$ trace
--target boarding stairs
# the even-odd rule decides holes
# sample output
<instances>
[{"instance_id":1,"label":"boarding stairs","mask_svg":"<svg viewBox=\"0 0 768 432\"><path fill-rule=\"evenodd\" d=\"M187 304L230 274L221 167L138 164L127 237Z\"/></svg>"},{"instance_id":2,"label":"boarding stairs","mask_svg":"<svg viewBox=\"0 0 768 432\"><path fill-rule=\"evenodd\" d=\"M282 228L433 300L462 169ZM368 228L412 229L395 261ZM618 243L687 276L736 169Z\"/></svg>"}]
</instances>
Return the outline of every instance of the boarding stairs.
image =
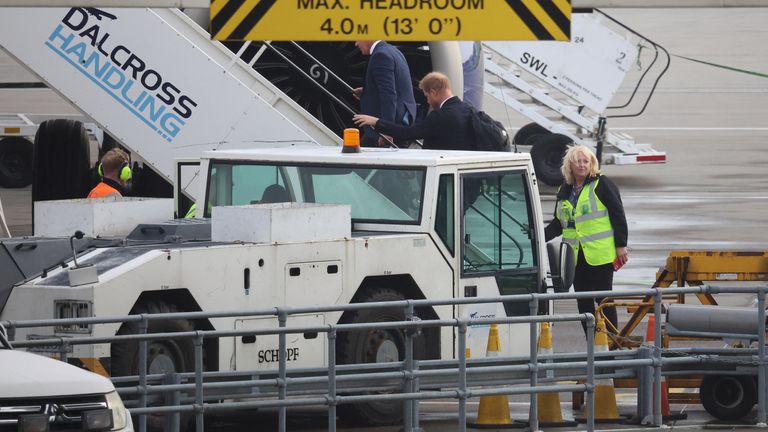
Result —
<instances>
[{"instance_id":1,"label":"boarding stairs","mask_svg":"<svg viewBox=\"0 0 768 432\"><path fill-rule=\"evenodd\" d=\"M484 42L484 49L493 56L485 59L486 77L491 76L493 80L487 80L484 84L485 92L522 115L552 132L566 135L575 143L584 145L593 149L597 148L597 132L599 127L600 117L576 101L530 74L515 68L515 62L504 56L504 42ZM603 163L624 164L641 163L645 161L656 162L656 156L663 153L654 150L651 144L638 144L633 137L625 133L616 131L607 131L605 137L606 148L603 158ZM518 141L518 145L532 145ZM639 157L624 157L636 155Z\"/></svg>"},{"instance_id":2,"label":"boarding stairs","mask_svg":"<svg viewBox=\"0 0 768 432\"><path fill-rule=\"evenodd\" d=\"M209 33L178 9L119 8L115 9L73 8L23 8L5 7L0 15L0 46L86 116L94 121L153 170L168 181L174 181L174 159L196 159L204 150L299 145L339 145L338 136L221 43L211 40Z\"/></svg>"},{"instance_id":3,"label":"boarding stairs","mask_svg":"<svg viewBox=\"0 0 768 432\"><path fill-rule=\"evenodd\" d=\"M484 89L486 93L548 131L564 135L576 143L586 145L602 155L602 162L612 164L662 163L666 161L666 154L653 148L651 144L637 143L633 137L623 132L607 130L605 120L610 117L607 111L613 108L608 105L631 68L641 48L651 43L627 27L609 26L611 18L597 12L587 14L573 14L572 42L555 46L542 43L489 41L483 42L485 77ZM536 142L527 131L515 137L515 145L531 147ZM569 68L584 68L562 77L558 71ZM622 61L613 58L617 51L623 53ZM580 37L580 44L574 41Z\"/></svg>"}]
</instances>

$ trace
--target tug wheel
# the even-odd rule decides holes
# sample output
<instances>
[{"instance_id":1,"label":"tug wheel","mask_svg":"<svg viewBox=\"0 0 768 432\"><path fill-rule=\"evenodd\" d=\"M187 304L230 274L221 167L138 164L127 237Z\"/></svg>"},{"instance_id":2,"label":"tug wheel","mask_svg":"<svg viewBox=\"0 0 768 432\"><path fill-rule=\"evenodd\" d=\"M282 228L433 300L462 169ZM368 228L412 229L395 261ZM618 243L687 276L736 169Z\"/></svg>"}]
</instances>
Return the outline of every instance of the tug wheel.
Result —
<instances>
[{"instance_id":1,"label":"tug wheel","mask_svg":"<svg viewBox=\"0 0 768 432\"><path fill-rule=\"evenodd\" d=\"M405 349L405 337L402 331L394 329L381 330L377 329L347 332L340 335L339 360L341 364L378 363L396 362L404 359ZM339 406L341 415L345 420L355 424L363 424L375 426L396 424L402 422L402 402L394 402L376 401L371 402ZM402 308L382 308L357 311L352 319L353 323L363 323L397 321L404 321L404 313ZM383 288L377 288L370 291L364 298L362 302L379 302L404 300L404 295L394 290Z\"/></svg>"},{"instance_id":2,"label":"tug wheel","mask_svg":"<svg viewBox=\"0 0 768 432\"><path fill-rule=\"evenodd\" d=\"M194 371L194 343L191 339L163 339L149 341L147 355L147 374L158 374L188 372ZM124 343L113 343L111 347L111 376L125 376L138 375L139 351L138 342L126 342ZM181 319L160 320L149 321L147 333L162 333L195 331L192 321ZM143 314L166 313L179 312L175 306L162 302L149 302L134 308L130 314ZM148 430L155 431L164 430L166 420L164 415L148 415L147 420ZM139 334L139 322L124 323L117 334ZM192 417L189 413L182 413L181 418L182 427L190 421Z\"/></svg>"}]
</instances>

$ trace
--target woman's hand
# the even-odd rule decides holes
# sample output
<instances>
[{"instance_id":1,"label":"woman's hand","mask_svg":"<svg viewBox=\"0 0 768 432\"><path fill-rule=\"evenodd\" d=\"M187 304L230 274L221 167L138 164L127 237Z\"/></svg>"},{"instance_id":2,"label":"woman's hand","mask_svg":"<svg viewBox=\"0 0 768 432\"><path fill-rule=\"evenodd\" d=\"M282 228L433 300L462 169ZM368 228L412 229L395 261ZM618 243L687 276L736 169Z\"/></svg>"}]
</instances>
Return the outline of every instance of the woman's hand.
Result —
<instances>
[{"instance_id":1,"label":"woman's hand","mask_svg":"<svg viewBox=\"0 0 768 432\"><path fill-rule=\"evenodd\" d=\"M617 259L621 262L622 265L626 264L628 260L628 251L627 247L617 247L616 250Z\"/></svg>"},{"instance_id":2,"label":"woman's hand","mask_svg":"<svg viewBox=\"0 0 768 432\"><path fill-rule=\"evenodd\" d=\"M362 114L358 114L353 116L353 122L359 127L367 126L374 127L379 119L375 117L367 115Z\"/></svg>"}]
</instances>

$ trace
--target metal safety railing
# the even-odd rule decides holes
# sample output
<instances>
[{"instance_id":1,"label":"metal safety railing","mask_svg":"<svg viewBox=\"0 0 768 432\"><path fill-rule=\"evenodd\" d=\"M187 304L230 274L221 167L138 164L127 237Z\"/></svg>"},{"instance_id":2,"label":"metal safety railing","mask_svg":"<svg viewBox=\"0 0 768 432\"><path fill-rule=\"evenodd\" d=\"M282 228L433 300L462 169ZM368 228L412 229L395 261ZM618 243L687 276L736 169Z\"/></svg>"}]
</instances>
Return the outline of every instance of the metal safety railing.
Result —
<instances>
[{"instance_id":1,"label":"metal safety railing","mask_svg":"<svg viewBox=\"0 0 768 432\"><path fill-rule=\"evenodd\" d=\"M118 385L138 380L138 385L117 388L122 395L138 395L138 401L130 410L139 417L139 430L146 431L146 416L153 414L170 414L170 430L178 430L180 413L194 413L197 431L203 431L205 413L236 409L277 407L280 431L286 430L287 407L322 405L328 406L328 430L336 431L337 405L378 401L403 402L403 430L419 430L419 402L426 399L453 399L458 401L458 431L467 429L467 400L473 397L492 395L534 394L546 392L586 392L586 429L594 430L594 393L595 379L629 377L638 378L638 417L642 423L661 426L661 375L711 373L707 370L670 370L681 365L705 365L713 354L718 362L727 362L735 355L750 356L758 377L758 423L765 424L766 417L765 297L768 287L700 287L622 290L621 294L653 296L656 334L661 334L661 300L663 294L732 293L755 293L758 299L758 321L755 335L741 335L758 341L758 348L704 349L689 353L662 348L660 336L652 346L596 354L593 347L595 322L592 314L537 315L540 301L604 297L605 292L510 295L491 298L468 298L437 300L408 300L297 308L283 307L255 310L146 314L116 317L11 321L4 322L12 339L15 329L52 326L108 324L139 322L139 334L92 337L54 338L13 342L15 347L59 346L61 358L66 361L71 347L81 345L133 342L139 343L139 378L113 378ZM204 343L212 338L278 335L278 367L276 371L205 371L203 364ZM336 356L338 333L375 329L404 331L404 360L390 363L339 365ZM530 327L530 355L469 360L465 352L468 327L478 325L527 323ZM542 356L537 354L537 323L562 321L581 321L587 325L587 350L583 353L564 353ZM154 320L219 318L221 317L277 317L279 327L247 330L205 330L148 334L149 322ZM148 341L186 338L194 341L194 372L167 374L149 374L147 369ZM524 302L529 304L530 316L477 319L418 319L418 308L500 302ZM299 326L288 327L289 316L316 313L354 311L381 308L402 308L404 320L400 321ZM287 368L287 334L323 333L327 340L327 367L309 369ZM444 360L417 360L414 354L414 340L424 328L454 326L457 341L456 358ZM538 430L538 409L536 397L530 397L530 430ZM161 406L150 406L150 399L159 394L169 395ZM545 371L555 371L554 377L546 376ZM576 381L576 384L558 384L563 381Z\"/></svg>"}]
</instances>

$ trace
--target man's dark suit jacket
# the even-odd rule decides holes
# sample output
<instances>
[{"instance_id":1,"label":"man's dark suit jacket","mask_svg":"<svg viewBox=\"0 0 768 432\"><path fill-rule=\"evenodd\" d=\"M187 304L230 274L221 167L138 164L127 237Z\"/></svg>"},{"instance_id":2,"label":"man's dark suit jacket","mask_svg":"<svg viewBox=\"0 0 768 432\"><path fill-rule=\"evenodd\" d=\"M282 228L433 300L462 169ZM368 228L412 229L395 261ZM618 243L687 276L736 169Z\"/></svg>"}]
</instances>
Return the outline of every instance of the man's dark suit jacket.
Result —
<instances>
[{"instance_id":1,"label":"man's dark suit jacket","mask_svg":"<svg viewBox=\"0 0 768 432\"><path fill-rule=\"evenodd\" d=\"M464 150L474 150L473 144L474 136L470 126L471 106L461 100L456 95L445 101L441 108L430 112L424 120L412 126L402 126L380 118L375 127L376 131L389 135L396 139L407 140L424 139L423 149Z\"/></svg>"},{"instance_id":2,"label":"man's dark suit jacket","mask_svg":"<svg viewBox=\"0 0 768 432\"><path fill-rule=\"evenodd\" d=\"M409 68L404 56L396 47L381 41L375 47L371 55L367 67L363 92L361 96L361 113L380 118L398 124L402 124L404 118L408 118L411 125L416 117L416 106ZM369 128L364 128L365 137L369 144L375 143L378 138L377 134Z\"/></svg>"}]
</instances>

